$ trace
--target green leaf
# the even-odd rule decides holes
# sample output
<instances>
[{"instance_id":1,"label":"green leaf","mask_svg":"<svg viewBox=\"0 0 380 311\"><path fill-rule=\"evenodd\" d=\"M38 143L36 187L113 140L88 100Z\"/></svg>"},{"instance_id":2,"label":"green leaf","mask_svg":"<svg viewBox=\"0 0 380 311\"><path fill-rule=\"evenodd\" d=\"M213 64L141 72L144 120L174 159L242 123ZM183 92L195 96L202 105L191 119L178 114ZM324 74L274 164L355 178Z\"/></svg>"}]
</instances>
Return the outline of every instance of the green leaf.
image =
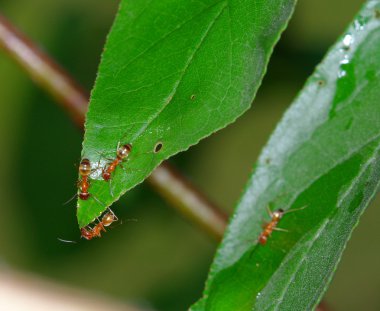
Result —
<instances>
[{"instance_id":1,"label":"green leaf","mask_svg":"<svg viewBox=\"0 0 380 311\"><path fill-rule=\"evenodd\" d=\"M312 310L319 301L330 281L347 242L363 211L379 187L380 159L379 155L380 141L380 0L368 2L345 33L330 51L325 59L318 67L279 124L261 155L216 256L210 272L203 298L191 310L195 311L226 310ZM285 210L307 207L284 215L277 225L289 232L273 232L266 245L259 244L257 239L262 231L261 223L270 219L265 208L269 205L272 210L281 208Z\"/></svg>"},{"instance_id":2,"label":"green leaf","mask_svg":"<svg viewBox=\"0 0 380 311\"><path fill-rule=\"evenodd\" d=\"M90 199L86 201L78 200L77 216L80 228L85 226L128 190L144 180L163 160L194 145L201 139L232 122L249 107L260 84L273 48L293 11L295 0L168 0L152 1L146 0L132 1L122 0L119 12L108 38L87 114L86 127L82 156L91 160L94 171L91 176ZM101 171L111 159L115 158L118 143L122 144L131 143L133 148L128 160L113 173L111 186L102 180ZM154 152L156 144L162 144L162 150Z\"/></svg>"}]
</instances>

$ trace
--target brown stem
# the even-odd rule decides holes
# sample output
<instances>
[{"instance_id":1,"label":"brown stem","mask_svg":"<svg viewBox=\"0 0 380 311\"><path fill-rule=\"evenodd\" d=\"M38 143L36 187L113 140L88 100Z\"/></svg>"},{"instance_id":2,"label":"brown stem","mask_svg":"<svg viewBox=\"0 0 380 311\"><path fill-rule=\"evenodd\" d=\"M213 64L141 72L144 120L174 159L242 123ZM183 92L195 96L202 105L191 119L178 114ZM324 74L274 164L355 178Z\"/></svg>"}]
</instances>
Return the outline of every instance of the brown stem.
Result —
<instances>
[{"instance_id":1,"label":"brown stem","mask_svg":"<svg viewBox=\"0 0 380 311\"><path fill-rule=\"evenodd\" d=\"M77 125L83 127L85 114L87 110L88 94L76 84L64 70L54 62L31 41L22 34L14 27L0 14L0 48L4 49L35 81L38 84L55 98L68 112Z\"/></svg>"},{"instance_id":2,"label":"brown stem","mask_svg":"<svg viewBox=\"0 0 380 311\"><path fill-rule=\"evenodd\" d=\"M226 226L227 216L219 209L214 205L187 180L175 169L166 162L158 167L150 177L149 181L162 196L166 198L167 201L177 208L184 216L200 226L210 234L219 240L223 235L224 230Z\"/></svg>"},{"instance_id":3,"label":"brown stem","mask_svg":"<svg viewBox=\"0 0 380 311\"><path fill-rule=\"evenodd\" d=\"M331 310L326 304L323 300L318 306L316 309L316 311L329 311Z\"/></svg>"},{"instance_id":4,"label":"brown stem","mask_svg":"<svg viewBox=\"0 0 380 311\"><path fill-rule=\"evenodd\" d=\"M87 110L88 100L88 93L81 88L69 75L46 54L39 49L36 45L16 29L4 17L0 15L0 48L3 48L37 83L57 100L70 115L77 125L83 128L85 114ZM227 216L207 200L205 196L195 189L195 187L167 163L158 167L148 179L154 189L170 202L175 209L184 216L204 229L214 237L219 240L222 236L227 220Z\"/></svg>"}]
</instances>

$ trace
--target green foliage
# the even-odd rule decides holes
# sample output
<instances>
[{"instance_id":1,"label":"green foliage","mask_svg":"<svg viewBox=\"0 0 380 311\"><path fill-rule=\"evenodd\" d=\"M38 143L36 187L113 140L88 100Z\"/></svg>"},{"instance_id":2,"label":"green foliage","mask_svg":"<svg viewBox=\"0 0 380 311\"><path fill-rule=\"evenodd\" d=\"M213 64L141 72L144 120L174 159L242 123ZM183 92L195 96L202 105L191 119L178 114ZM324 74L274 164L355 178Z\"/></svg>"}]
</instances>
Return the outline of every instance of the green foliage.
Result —
<instances>
[{"instance_id":1,"label":"green foliage","mask_svg":"<svg viewBox=\"0 0 380 311\"><path fill-rule=\"evenodd\" d=\"M203 299L193 307L192 311L219 310L313 310L326 289L347 242L360 216L379 186L380 158L380 112L379 108L380 88L380 1L369 1L313 74L278 126L262 153L244 194L237 208L212 266ZM307 206L302 210L284 215L277 226L290 232L274 232L265 246L258 244L257 238L262 230L261 223L269 218L265 208L269 205L273 209L281 208L288 210Z\"/></svg>"},{"instance_id":2,"label":"green foliage","mask_svg":"<svg viewBox=\"0 0 380 311\"><path fill-rule=\"evenodd\" d=\"M184 1L170 0L146 1L122 1L119 12L108 38L87 114L86 129L82 157L90 159L95 170L91 177L91 198L86 201L79 200L77 214L80 228L85 226L128 190L145 179L159 163L171 156L194 145L201 139L232 122L249 107L260 84L273 48L293 11L295 0L206 0L202 1L188 0ZM118 143L134 145L127 162L117 168L112 177L112 183L108 184L101 179L101 170L110 160L115 158ZM162 143L162 149L155 154L155 146Z\"/></svg>"},{"instance_id":3,"label":"green foliage","mask_svg":"<svg viewBox=\"0 0 380 311\"><path fill-rule=\"evenodd\" d=\"M326 289L352 231L379 185L380 116L378 105L380 92L380 0L369 1L318 67L280 123L262 153L213 263L203 298L192 307L193 311L228 310L313 310ZM81 228L88 224L126 191L142 181L165 159L188 148L203 138L232 122L248 108L261 82L270 55L293 10L296 1L233 0L209 1L123 1L107 42L87 116L85 137L82 156L92 160L94 171L91 177L91 199L78 202L78 221ZM298 210L283 216L278 225L289 232L273 232L265 246L257 242L264 221L269 221L266 206L272 209ZM116 155L117 145L132 143L132 152L124 163L116 169L109 184L102 180L101 171Z\"/></svg>"}]
</instances>

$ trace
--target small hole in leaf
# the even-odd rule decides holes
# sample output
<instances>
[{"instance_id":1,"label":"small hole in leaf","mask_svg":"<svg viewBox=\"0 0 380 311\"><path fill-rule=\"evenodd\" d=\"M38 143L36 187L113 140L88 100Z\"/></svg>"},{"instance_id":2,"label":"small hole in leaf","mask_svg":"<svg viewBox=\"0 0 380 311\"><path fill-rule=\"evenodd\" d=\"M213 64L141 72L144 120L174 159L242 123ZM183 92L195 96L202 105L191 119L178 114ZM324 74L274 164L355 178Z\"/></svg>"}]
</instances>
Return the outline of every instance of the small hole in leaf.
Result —
<instances>
[{"instance_id":1,"label":"small hole in leaf","mask_svg":"<svg viewBox=\"0 0 380 311\"><path fill-rule=\"evenodd\" d=\"M163 144L162 142L158 142L155 146L154 148L154 152L157 153L162 150Z\"/></svg>"}]
</instances>

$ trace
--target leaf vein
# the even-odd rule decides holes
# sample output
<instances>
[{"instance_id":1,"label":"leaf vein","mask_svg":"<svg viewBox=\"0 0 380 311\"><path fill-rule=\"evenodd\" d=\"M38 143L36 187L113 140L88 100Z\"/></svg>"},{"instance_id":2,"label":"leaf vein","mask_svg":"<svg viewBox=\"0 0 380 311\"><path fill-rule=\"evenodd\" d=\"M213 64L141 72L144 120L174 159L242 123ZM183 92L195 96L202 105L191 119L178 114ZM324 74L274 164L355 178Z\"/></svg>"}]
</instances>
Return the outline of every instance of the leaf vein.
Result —
<instances>
[{"instance_id":1,"label":"leaf vein","mask_svg":"<svg viewBox=\"0 0 380 311\"><path fill-rule=\"evenodd\" d=\"M173 88L166 101L162 108L155 113L151 119L142 127L137 131L135 135L131 140L131 143L138 138L158 117L167 107L171 102L177 91L179 86L181 83L185 75L187 70L191 64L195 56L199 50L205 40L218 19L220 17L227 6L227 2L224 3L226 4L222 6L220 10L216 16L211 22L205 31L205 32L201 38L199 44L195 48L193 52L190 56L184 67L180 76L176 83L174 84ZM220 3L222 2L217 2Z\"/></svg>"}]
</instances>

